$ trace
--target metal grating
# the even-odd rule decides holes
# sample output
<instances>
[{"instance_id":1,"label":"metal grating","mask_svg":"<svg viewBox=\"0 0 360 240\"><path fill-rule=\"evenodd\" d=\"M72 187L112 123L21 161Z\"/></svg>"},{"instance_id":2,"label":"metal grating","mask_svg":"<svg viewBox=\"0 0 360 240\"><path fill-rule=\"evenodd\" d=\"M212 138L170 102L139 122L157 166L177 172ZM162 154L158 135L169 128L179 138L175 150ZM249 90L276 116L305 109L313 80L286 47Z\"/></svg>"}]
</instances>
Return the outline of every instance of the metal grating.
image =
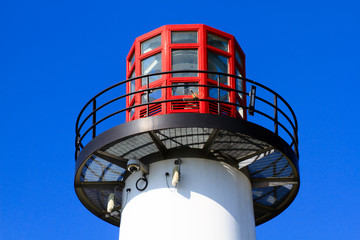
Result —
<instances>
[{"instance_id":1,"label":"metal grating","mask_svg":"<svg viewBox=\"0 0 360 240\"><path fill-rule=\"evenodd\" d=\"M262 188L253 188L253 198L255 202L268 206L274 207L278 206L287 195L288 195L292 188L292 185L287 185L285 186L281 186Z\"/></svg>"},{"instance_id":2,"label":"metal grating","mask_svg":"<svg viewBox=\"0 0 360 240\"><path fill-rule=\"evenodd\" d=\"M219 132L219 133L213 144L212 149L218 151L225 153L228 155L230 155L236 159L239 159L254 153L258 152L259 150L263 150L271 146L267 144L258 140L252 139L244 135L240 134L233 133L223 130Z\"/></svg>"},{"instance_id":3,"label":"metal grating","mask_svg":"<svg viewBox=\"0 0 360 240\"><path fill-rule=\"evenodd\" d=\"M199 149L203 148L211 133L213 129L209 128L175 128L171 129L159 130L156 134L163 143L167 149L176 148L186 146L193 148Z\"/></svg>"},{"instance_id":4,"label":"metal grating","mask_svg":"<svg viewBox=\"0 0 360 240\"><path fill-rule=\"evenodd\" d=\"M125 171L126 170L122 168L105 160L102 159L95 156L91 156L87 161L84 166L81 173L81 180L82 182L91 181L91 182L96 181L118 181L122 180L122 176Z\"/></svg>"},{"instance_id":5,"label":"metal grating","mask_svg":"<svg viewBox=\"0 0 360 240\"><path fill-rule=\"evenodd\" d=\"M292 169L288 161L284 155L280 152L277 150L272 153L262 158L261 161L256 161L250 165L248 167L251 177L257 178L270 177L289 177L293 176Z\"/></svg>"},{"instance_id":6,"label":"metal grating","mask_svg":"<svg viewBox=\"0 0 360 240\"><path fill-rule=\"evenodd\" d=\"M139 159L145 156L158 151L158 150L152 140L148 133L142 133L144 134L137 135L122 141L107 149L106 152L111 154L115 156L118 156L126 158L132 158Z\"/></svg>"},{"instance_id":7,"label":"metal grating","mask_svg":"<svg viewBox=\"0 0 360 240\"><path fill-rule=\"evenodd\" d=\"M110 193L114 193L114 190L107 190L88 188L84 188L83 190L86 196L94 206L101 210L105 214L107 206L106 207L107 203L108 197ZM120 208L122 203L122 192L120 189L119 191L115 191L115 207L113 208Z\"/></svg>"}]
</instances>

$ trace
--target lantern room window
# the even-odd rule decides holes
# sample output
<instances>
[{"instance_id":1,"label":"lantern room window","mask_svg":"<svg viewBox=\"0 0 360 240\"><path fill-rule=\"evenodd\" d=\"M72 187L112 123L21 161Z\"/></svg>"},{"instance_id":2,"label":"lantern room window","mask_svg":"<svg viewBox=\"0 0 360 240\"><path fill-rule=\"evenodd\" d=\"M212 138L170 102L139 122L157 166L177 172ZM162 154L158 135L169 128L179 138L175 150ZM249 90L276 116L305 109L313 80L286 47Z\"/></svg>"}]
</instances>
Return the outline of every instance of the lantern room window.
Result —
<instances>
[{"instance_id":1,"label":"lantern room window","mask_svg":"<svg viewBox=\"0 0 360 240\"><path fill-rule=\"evenodd\" d=\"M148 52L161 46L161 35L158 35L154 37L141 43L141 54L147 53Z\"/></svg>"},{"instance_id":2,"label":"lantern room window","mask_svg":"<svg viewBox=\"0 0 360 240\"><path fill-rule=\"evenodd\" d=\"M131 81L130 82L130 93L133 93L135 90L135 81L137 80L133 80ZM133 71L130 77L130 78L134 78L135 76L135 71ZM130 99L133 99L131 98L135 95L130 95Z\"/></svg>"},{"instance_id":3,"label":"lantern room window","mask_svg":"<svg viewBox=\"0 0 360 240\"><path fill-rule=\"evenodd\" d=\"M228 40L225 39L217 36L210 33L208 33L207 37L207 41L208 45L212 46L221 50L228 52Z\"/></svg>"},{"instance_id":4,"label":"lantern room window","mask_svg":"<svg viewBox=\"0 0 360 240\"><path fill-rule=\"evenodd\" d=\"M191 82L180 82L178 83L172 83L172 94L173 96L186 95L198 94L198 88L197 86L193 86L195 84L197 85L199 83ZM177 85L182 85L180 86L175 86ZM192 86L188 86L191 85L193 85Z\"/></svg>"},{"instance_id":5,"label":"lantern room window","mask_svg":"<svg viewBox=\"0 0 360 240\"><path fill-rule=\"evenodd\" d=\"M240 55L236 49L235 53L235 57L238 63L241 67L242 69L243 67L243 63L241 59Z\"/></svg>"},{"instance_id":6,"label":"lantern room window","mask_svg":"<svg viewBox=\"0 0 360 240\"><path fill-rule=\"evenodd\" d=\"M228 63L229 61L227 57L208 51L208 71L218 72L223 73L228 73ZM218 75L220 78L220 83L223 84L228 85L228 77L223 75L213 74L208 74L208 78L218 81Z\"/></svg>"},{"instance_id":7,"label":"lantern room window","mask_svg":"<svg viewBox=\"0 0 360 240\"><path fill-rule=\"evenodd\" d=\"M198 42L197 33L196 31L188 31L178 32L176 31L171 33L171 43L196 43Z\"/></svg>"},{"instance_id":8,"label":"lantern room window","mask_svg":"<svg viewBox=\"0 0 360 240\"><path fill-rule=\"evenodd\" d=\"M171 54L172 56L172 69L173 71L180 70L198 70L198 51L195 49L182 49L178 50L172 50ZM196 73L175 73L174 72L173 77L195 77L199 75Z\"/></svg>"},{"instance_id":9,"label":"lantern room window","mask_svg":"<svg viewBox=\"0 0 360 240\"><path fill-rule=\"evenodd\" d=\"M134 52L130 58L129 64L129 68L130 70L133 65L135 60L135 55Z\"/></svg>"},{"instance_id":10,"label":"lantern room window","mask_svg":"<svg viewBox=\"0 0 360 240\"><path fill-rule=\"evenodd\" d=\"M220 101L227 102L229 101L229 92L225 90L221 89L220 90L220 97L219 95L218 88L209 88L209 97L216 99L220 98L219 99Z\"/></svg>"},{"instance_id":11,"label":"lantern room window","mask_svg":"<svg viewBox=\"0 0 360 240\"><path fill-rule=\"evenodd\" d=\"M144 59L144 60L141 61L141 74L144 75L155 73L158 73L162 71L161 57L161 53L159 53ZM157 75L153 76L150 76L149 79L149 83L150 83L157 80L161 78L161 75ZM147 84L147 80L146 78L142 78L142 83L141 85L143 86Z\"/></svg>"},{"instance_id":12,"label":"lantern room window","mask_svg":"<svg viewBox=\"0 0 360 240\"><path fill-rule=\"evenodd\" d=\"M152 102L157 100L161 98L161 89L158 89L151 91L149 95L149 102ZM141 95L141 103L144 104L142 103L147 103L147 93Z\"/></svg>"},{"instance_id":13,"label":"lantern room window","mask_svg":"<svg viewBox=\"0 0 360 240\"><path fill-rule=\"evenodd\" d=\"M242 80L237 78L235 81L236 81L236 90L243 91L243 82ZM238 69L237 67L236 70L236 75L240 77L242 77L242 75L241 75L239 70ZM243 99L243 94L239 93L238 94L241 99Z\"/></svg>"},{"instance_id":14,"label":"lantern room window","mask_svg":"<svg viewBox=\"0 0 360 240\"><path fill-rule=\"evenodd\" d=\"M135 108L130 108L132 109L128 112L130 112L129 117L129 119L130 121L133 117L135 113Z\"/></svg>"}]
</instances>

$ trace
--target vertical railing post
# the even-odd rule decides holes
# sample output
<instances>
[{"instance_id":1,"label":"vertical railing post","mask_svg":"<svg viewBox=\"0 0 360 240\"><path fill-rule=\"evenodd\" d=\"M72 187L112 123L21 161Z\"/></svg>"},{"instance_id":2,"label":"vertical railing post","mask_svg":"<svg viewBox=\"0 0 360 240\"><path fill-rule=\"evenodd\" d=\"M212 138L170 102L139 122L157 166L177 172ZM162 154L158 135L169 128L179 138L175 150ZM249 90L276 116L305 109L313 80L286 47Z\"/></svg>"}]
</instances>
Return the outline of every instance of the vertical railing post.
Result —
<instances>
[{"instance_id":1,"label":"vertical railing post","mask_svg":"<svg viewBox=\"0 0 360 240\"><path fill-rule=\"evenodd\" d=\"M296 156L300 157L299 156L298 149L298 142L297 129L295 129L293 130L294 144L294 149Z\"/></svg>"},{"instance_id":2,"label":"vertical railing post","mask_svg":"<svg viewBox=\"0 0 360 240\"><path fill-rule=\"evenodd\" d=\"M96 100L94 97L93 103L93 107L92 122L93 126L92 131L92 138L95 138L96 136L96 113L95 109L96 111Z\"/></svg>"},{"instance_id":3,"label":"vertical railing post","mask_svg":"<svg viewBox=\"0 0 360 240\"><path fill-rule=\"evenodd\" d=\"M274 94L274 107L275 105L274 112L274 131L277 136L278 134L278 111L277 96L278 95Z\"/></svg>"},{"instance_id":4,"label":"vertical railing post","mask_svg":"<svg viewBox=\"0 0 360 240\"><path fill-rule=\"evenodd\" d=\"M220 74L216 75L218 76L217 79L217 86L218 88L217 87L218 93L218 115L220 115L221 108L220 105Z\"/></svg>"},{"instance_id":5,"label":"vertical railing post","mask_svg":"<svg viewBox=\"0 0 360 240\"><path fill-rule=\"evenodd\" d=\"M80 152L80 135L81 134L77 133L76 142L76 155L75 157L76 159L79 154Z\"/></svg>"},{"instance_id":6,"label":"vertical railing post","mask_svg":"<svg viewBox=\"0 0 360 240\"><path fill-rule=\"evenodd\" d=\"M146 116L149 117L149 76L147 76L147 92L146 96L147 106L147 112Z\"/></svg>"}]
</instances>

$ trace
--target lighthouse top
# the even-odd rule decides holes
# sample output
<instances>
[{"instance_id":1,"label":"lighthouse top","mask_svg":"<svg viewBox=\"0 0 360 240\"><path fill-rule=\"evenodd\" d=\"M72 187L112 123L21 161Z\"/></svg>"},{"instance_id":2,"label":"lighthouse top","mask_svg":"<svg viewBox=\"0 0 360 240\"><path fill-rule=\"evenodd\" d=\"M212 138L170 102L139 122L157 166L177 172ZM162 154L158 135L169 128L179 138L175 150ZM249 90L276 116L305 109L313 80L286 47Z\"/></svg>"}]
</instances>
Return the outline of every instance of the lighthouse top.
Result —
<instances>
[{"instance_id":1,"label":"lighthouse top","mask_svg":"<svg viewBox=\"0 0 360 240\"><path fill-rule=\"evenodd\" d=\"M119 227L123 207L127 199L126 181L132 174L128 166L132 159L146 165L170 159L187 158L200 158L225 163L244 173L251 182L255 224L259 225L275 217L287 208L295 198L300 186L298 140L298 126L295 113L283 97L270 88L252 80L245 78L245 55L233 36L202 24L192 25L166 25L137 38L131 48L126 61L126 79L101 91L90 99L81 110L76 122L75 151L75 190L80 201L93 213L100 218ZM106 206L110 199L113 206L110 213Z\"/></svg>"}]
</instances>

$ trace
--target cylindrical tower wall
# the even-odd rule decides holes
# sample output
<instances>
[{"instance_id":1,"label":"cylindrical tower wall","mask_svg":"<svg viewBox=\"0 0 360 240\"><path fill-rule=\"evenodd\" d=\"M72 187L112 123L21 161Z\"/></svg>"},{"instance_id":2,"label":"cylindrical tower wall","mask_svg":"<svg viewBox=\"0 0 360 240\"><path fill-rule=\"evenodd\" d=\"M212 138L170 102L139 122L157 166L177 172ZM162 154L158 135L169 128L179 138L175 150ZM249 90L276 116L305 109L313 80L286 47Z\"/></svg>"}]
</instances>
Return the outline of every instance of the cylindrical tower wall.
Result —
<instances>
[{"instance_id":1,"label":"cylindrical tower wall","mask_svg":"<svg viewBox=\"0 0 360 240\"><path fill-rule=\"evenodd\" d=\"M251 183L246 175L235 168L227 164L206 159L196 158L183 158L180 165L181 179L175 189L171 184L175 159L161 161L150 164L147 187L143 192L136 189L136 181L143 176L140 172L132 174L126 181L123 198L124 204L120 228L120 240L166 239L179 240L223 239L230 240L255 239L255 226L253 209ZM144 183L139 182L139 188ZM171 174L166 177L166 173Z\"/></svg>"}]
</instances>

